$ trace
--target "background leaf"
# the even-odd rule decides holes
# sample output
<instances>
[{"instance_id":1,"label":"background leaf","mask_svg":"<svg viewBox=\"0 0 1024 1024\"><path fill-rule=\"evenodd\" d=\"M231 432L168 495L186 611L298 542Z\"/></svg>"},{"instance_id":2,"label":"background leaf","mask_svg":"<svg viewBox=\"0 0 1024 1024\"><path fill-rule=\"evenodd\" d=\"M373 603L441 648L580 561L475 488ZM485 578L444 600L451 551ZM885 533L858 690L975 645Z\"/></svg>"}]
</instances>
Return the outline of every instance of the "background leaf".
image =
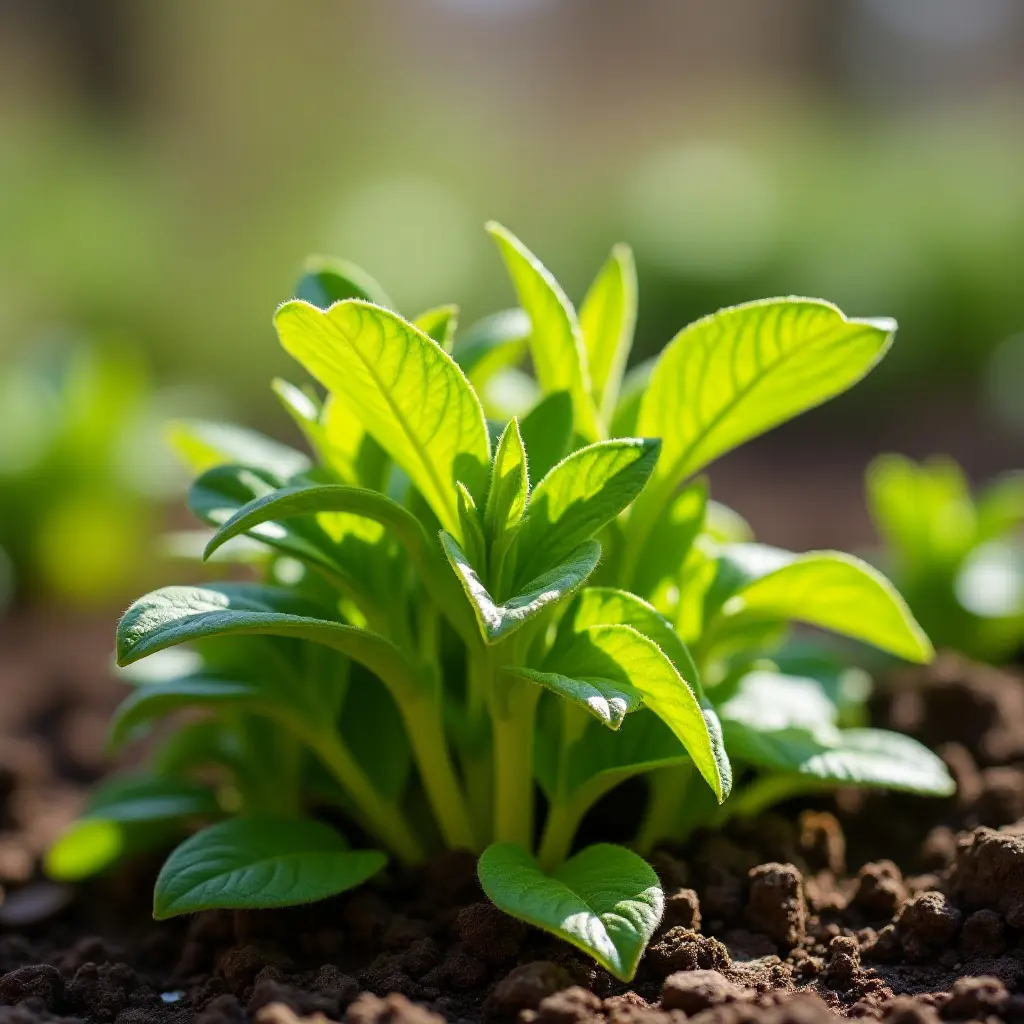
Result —
<instances>
[{"instance_id":1,"label":"background leaf","mask_svg":"<svg viewBox=\"0 0 1024 1024\"><path fill-rule=\"evenodd\" d=\"M572 438L573 413L571 396L565 391L555 391L541 399L520 423L520 432L527 455L529 478L532 483L539 482L554 466L569 454Z\"/></svg>"},{"instance_id":2,"label":"background leaf","mask_svg":"<svg viewBox=\"0 0 1024 1024\"><path fill-rule=\"evenodd\" d=\"M342 259L323 256L313 256L306 261L305 270L297 285L295 296L325 310L336 302L348 299L362 299L390 309L395 307L380 284L371 275L355 264Z\"/></svg>"},{"instance_id":3,"label":"background leaf","mask_svg":"<svg viewBox=\"0 0 1024 1024\"><path fill-rule=\"evenodd\" d=\"M604 843L586 848L549 875L544 874L530 855L513 843L497 843L484 850L477 869L484 892L504 912L555 935L584 951L620 980L627 982L634 978L639 960L661 919L665 900L656 874L647 862L623 847Z\"/></svg>"}]
</instances>

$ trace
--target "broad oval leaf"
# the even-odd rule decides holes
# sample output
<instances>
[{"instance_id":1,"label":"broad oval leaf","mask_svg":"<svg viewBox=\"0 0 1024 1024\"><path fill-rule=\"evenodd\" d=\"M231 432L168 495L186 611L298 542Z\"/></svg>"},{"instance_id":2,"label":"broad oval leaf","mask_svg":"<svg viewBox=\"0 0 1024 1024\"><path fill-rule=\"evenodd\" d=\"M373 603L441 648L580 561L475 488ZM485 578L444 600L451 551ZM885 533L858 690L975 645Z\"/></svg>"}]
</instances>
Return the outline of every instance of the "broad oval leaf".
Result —
<instances>
[{"instance_id":1,"label":"broad oval leaf","mask_svg":"<svg viewBox=\"0 0 1024 1024\"><path fill-rule=\"evenodd\" d=\"M637 284L635 262L630 247L622 244L615 246L590 288L580 308L579 318L595 400L605 422L609 421L616 404L621 380L633 341L637 309Z\"/></svg>"},{"instance_id":2,"label":"broad oval leaf","mask_svg":"<svg viewBox=\"0 0 1024 1024\"><path fill-rule=\"evenodd\" d=\"M352 851L336 831L318 822L300 819L242 818L221 822L191 837L173 851L159 874L154 893L154 917L159 920L208 909L268 909L318 901L356 887L380 871L386 862L385 854L372 850Z\"/></svg>"},{"instance_id":3,"label":"broad oval leaf","mask_svg":"<svg viewBox=\"0 0 1024 1024\"><path fill-rule=\"evenodd\" d=\"M367 303L351 300L335 304L325 313L302 301L284 303L274 317L282 346L347 407L409 477L444 526L451 531L459 530L454 484L461 480L479 504L486 492L491 447L481 404L461 370L436 342L397 315Z\"/></svg>"},{"instance_id":4,"label":"broad oval leaf","mask_svg":"<svg viewBox=\"0 0 1024 1024\"><path fill-rule=\"evenodd\" d=\"M649 497L651 508L646 513L652 519L679 483L734 447L842 392L866 375L889 349L896 326L891 319L850 319L832 304L816 299L778 298L726 308L693 323L677 334L662 352L641 403L637 433L663 438L663 453Z\"/></svg>"},{"instance_id":5,"label":"broad oval leaf","mask_svg":"<svg viewBox=\"0 0 1024 1024\"><path fill-rule=\"evenodd\" d=\"M505 913L549 932L584 951L624 983L633 979L640 959L662 917L665 898L656 873L646 861L625 848L610 844L597 844L582 850L549 875L542 872L534 858L515 843L496 843L487 848L479 859L478 872L482 888L494 904Z\"/></svg>"},{"instance_id":6,"label":"broad oval leaf","mask_svg":"<svg viewBox=\"0 0 1024 1024\"><path fill-rule=\"evenodd\" d=\"M598 625L582 629L568 648L554 650L540 667L544 671L556 672L574 679L603 679L627 683L642 696L644 704L668 725L720 802L726 798L731 788L731 770L717 731L717 718L702 706L699 691L689 684L663 650L653 641L629 625Z\"/></svg>"},{"instance_id":7,"label":"broad oval leaf","mask_svg":"<svg viewBox=\"0 0 1024 1024\"><path fill-rule=\"evenodd\" d=\"M544 394L565 389L571 394L574 408L574 425L577 433L588 440L596 440L600 433L596 408L593 400L583 335L574 309L555 279L537 258L509 230L491 221L486 228L497 243L522 307L531 320L530 349L538 381Z\"/></svg>"},{"instance_id":8,"label":"broad oval leaf","mask_svg":"<svg viewBox=\"0 0 1024 1024\"><path fill-rule=\"evenodd\" d=\"M536 577L610 522L637 497L654 470L660 447L658 440L637 438L602 441L576 451L554 467L536 486L529 502L527 519L516 541L517 558L516 579L521 582Z\"/></svg>"},{"instance_id":9,"label":"broad oval leaf","mask_svg":"<svg viewBox=\"0 0 1024 1024\"><path fill-rule=\"evenodd\" d=\"M325 310L336 302L348 299L362 299L386 308L394 308L392 301L379 283L367 272L357 265L346 260L323 256L312 256L306 262L304 273L296 288L296 297Z\"/></svg>"},{"instance_id":10,"label":"broad oval leaf","mask_svg":"<svg viewBox=\"0 0 1024 1024\"><path fill-rule=\"evenodd\" d=\"M512 597L500 603L491 595L456 540L445 532L441 533L442 546L475 613L481 634L487 643L495 643L534 618L549 605L573 594L596 567L600 558L601 548L597 541L589 541L581 545L559 564L526 584Z\"/></svg>"},{"instance_id":11,"label":"broad oval leaf","mask_svg":"<svg viewBox=\"0 0 1024 1024\"><path fill-rule=\"evenodd\" d=\"M738 617L798 621L823 628L869 644L912 662L927 663L935 655L932 645L900 595L883 575L863 561L841 552L822 551L799 555L739 588L722 606L724 621Z\"/></svg>"}]
</instances>

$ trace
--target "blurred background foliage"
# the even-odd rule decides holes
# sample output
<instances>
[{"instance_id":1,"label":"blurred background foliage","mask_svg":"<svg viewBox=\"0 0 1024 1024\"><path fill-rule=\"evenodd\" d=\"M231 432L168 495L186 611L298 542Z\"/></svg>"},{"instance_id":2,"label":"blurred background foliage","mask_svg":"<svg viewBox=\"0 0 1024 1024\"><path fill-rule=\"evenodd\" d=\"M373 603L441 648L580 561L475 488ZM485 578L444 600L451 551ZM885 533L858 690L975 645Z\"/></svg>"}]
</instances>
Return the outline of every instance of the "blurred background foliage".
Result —
<instances>
[{"instance_id":1,"label":"blurred background foliage","mask_svg":"<svg viewBox=\"0 0 1024 1024\"><path fill-rule=\"evenodd\" d=\"M101 340L113 333L160 387L200 382L214 392L217 415L288 433L267 385L272 373L291 371L269 325L275 303L290 296L306 254L323 251L355 260L381 280L402 310L459 301L464 323L513 301L482 222L497 217L525 239L578 300L612 243L624 239L635 247L641 287L636 360L657 351L685 322L722 305L776 293L830 298L852 315L892 315L902 324L894 352L877 373L843 399L744 450L714 469L716 493L741 507L766 539L800 548L868 542L861 473L873 451L949 452L977 479L1024 463L1024 194L1024 7L1015 0L721 0L713 4L684 0L307 0L202 0L141 4L126 0L0 0L0 367L20 365L59 330Z\"/></svg>"}]
</instances>

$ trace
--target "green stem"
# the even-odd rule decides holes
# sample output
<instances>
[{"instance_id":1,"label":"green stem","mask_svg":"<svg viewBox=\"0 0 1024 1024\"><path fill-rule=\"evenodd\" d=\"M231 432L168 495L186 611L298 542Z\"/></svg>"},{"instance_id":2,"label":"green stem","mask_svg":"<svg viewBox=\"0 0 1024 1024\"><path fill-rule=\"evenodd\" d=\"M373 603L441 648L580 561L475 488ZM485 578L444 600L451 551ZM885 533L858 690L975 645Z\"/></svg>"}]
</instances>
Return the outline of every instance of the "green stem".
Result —
<instances>
[{"instance_id":1,"label":"green stem","mask_svg":"<svg viewBox=\"0 0 1024 1024\"><path fill-rule=\"evenodd\" d=\"M516 842L529 852L533 845L533 758L536 705L539 697L539 687L504 676L501 682L501 692L495 694L493 719L495 776L494 797L494 837L496 841Z\"/></svg>"},{"instance_id":2,"label":"green stem","mask_svg":"<svg viewBox=\"0 0 1024 1024\"><path fill-rule=\"evenodd\" d=\"M419 840L412 832L398 807L381 796L357 763L346 746L336 734L326 733L308 738L310 745L350 796L368 830L388 848L404 865L420 864L425 858L425 852Z\"/></svg>"},{"instance_id":3,"label":"green stem","mask_svg":"<svg viewBox=\"0 0 1024 1024\"><path fill-rule=\"evenodd\" d=\"M685 820L685 807L690 791L695 769L690 765L657 769L650 775L650 798L636 841L636 847L641 854L648 854L659 841L678 838L681 834Z\"/></svg>"},{"instance_id":4,"label":"green stem","mask_svg":"<svg viewBox=\"0 0 1024 1024\"><path fill-rule=\"evenodd\" d=\"M441 685L437 684L420 698L403 700L400 708L424 789L447 846L458 849L478 850L479 846L468 810L466 799L452 763L444 724Z\"/></svg>"},{"instance_id":5,"label":"green stem","mask_svg":"<svg viewBox=\"0 0 1024 1024\"><path fill-rule=\"evenodd\" d=\"M585 783L570 795L568 773L574 745L582 738L588 724L588 712L568 701L560 701L561 725L556 790L549 806L538 855L541 868L549 872L568 857L575 834L583 816L601 793L592 794L588 791L594 788Z\"/></svg>"}]
</instances>

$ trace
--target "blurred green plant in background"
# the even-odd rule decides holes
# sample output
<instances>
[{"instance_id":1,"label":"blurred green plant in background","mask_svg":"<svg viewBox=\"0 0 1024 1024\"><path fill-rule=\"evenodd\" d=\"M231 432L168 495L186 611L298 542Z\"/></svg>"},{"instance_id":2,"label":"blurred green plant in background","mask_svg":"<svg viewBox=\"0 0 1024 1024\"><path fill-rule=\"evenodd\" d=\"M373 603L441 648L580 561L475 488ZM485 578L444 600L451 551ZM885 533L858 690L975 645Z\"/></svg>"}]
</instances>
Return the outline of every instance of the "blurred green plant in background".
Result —
<instances>
[{"instance_id":1,"label":"blurred green plant in background","mask_svg":"<svg viewBox=\"0 0 1024 1024\"><path fill-rule=\"evenodd\" d=\"M949 458L935 457L918 464L899 455L884 455L872 462L867 475L867 496L871 515L885 547L880 559L934 643L991 663L1002 663L1023 652L1024 633L1024 473L1009 473L989 483L974 496L962 468Z\"/></svg>"},{"instance_id":2,"label":"blurred green plant in background","mask_svg":"<svg viewBox=\"0 0 1024 1024\"><path fill-rule=\"evenodd\" d=\"M176 482L160 439L160 410L141 357L127 347L78 344L61 353L29 355L0 367L0 607L11 599L42 599L89 606L118 600L147 577L146 543L156 526L158 500L168 497Z\"/></svg>"}]
</instances>

